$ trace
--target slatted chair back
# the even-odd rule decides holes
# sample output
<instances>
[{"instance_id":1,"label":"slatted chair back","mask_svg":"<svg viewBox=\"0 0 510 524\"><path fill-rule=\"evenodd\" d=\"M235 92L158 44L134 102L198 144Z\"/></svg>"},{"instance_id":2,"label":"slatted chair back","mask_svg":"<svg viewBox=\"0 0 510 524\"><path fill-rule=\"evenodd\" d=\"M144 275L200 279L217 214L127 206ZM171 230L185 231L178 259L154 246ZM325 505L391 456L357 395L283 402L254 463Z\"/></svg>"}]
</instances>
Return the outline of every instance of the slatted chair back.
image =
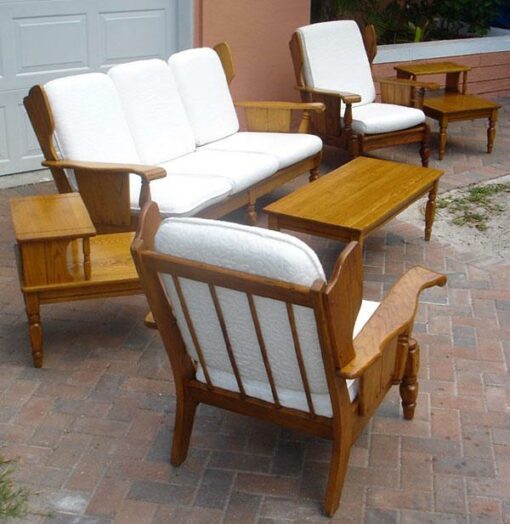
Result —
<instances>
[{"instance_id":1,"label":"slatted chair back","mask_svg":"<svg viewBox=\"0 0 510 524\"><path fill-rule=\"evenodd\" d=\"M420 290L445 283L445 277L420 267L411 269L392 290L385 304L362 302L362 276L361 247L353 241L341 253L328 282L314 252L299 240L278 232L202 219L171 218L162 223L157 205L152 202L142 210L137 234L132 246L132 254L173 371L177 402L171 463L178 467L186 458L197 404L204 403L330 439L333 445L325 503L325 512L331 516L338 506L351 446L393 384L400 384L404 417L413 418L417 392L418 345L410 338ZM354 352L353 334L365 325L354 341L359 341Z\"/></svg>"}]
</instances>

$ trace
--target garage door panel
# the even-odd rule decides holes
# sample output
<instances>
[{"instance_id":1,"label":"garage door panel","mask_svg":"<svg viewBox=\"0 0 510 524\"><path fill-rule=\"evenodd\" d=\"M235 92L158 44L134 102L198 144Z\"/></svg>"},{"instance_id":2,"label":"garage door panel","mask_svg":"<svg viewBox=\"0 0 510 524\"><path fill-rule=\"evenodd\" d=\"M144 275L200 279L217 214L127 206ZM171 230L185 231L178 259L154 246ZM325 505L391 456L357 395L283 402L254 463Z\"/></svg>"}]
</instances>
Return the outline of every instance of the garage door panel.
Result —
<instances>
[{"instance_id":1,"label":"garage door panel","mask_svg":"<svg viewBox=\"0 0 510 524\"><path fill-rule=\"evenodd\" d=\"M87 27L87 13L53 16L42 16L13 19L15 31L16 55L16 76L24 76L65 71L71 69L88 68Z\"/></svg>"},{"instance_id":2,"label":"garage door panel","mask_svg":"<svg viewBox=\"0 0 510 524\"><path fill-rule=\"evenodd\" d=\"M7 163L9 160L8 136L7 123L7 110L6 106L0 105L0 165Z\"/></svg>"},{"instance_id":3,"label":"garage door panel","mask_svg":"<svg viewBox=\"0 0 510 524\"><path fill-rule=\"evenodd\" d=\"M8 174L40 168L41 156L36 138L25 112L22 102L30 87L36 84L43 84L55 78L94 71L106 70L115 63L154 57L166 58L172 53L192 44L192 1L183 0L0 0L0 175Z\"/></svg>"},{"instance_id":4,"label":"garage door panel","mask_svg":"<svg viewBox=\"0 0 510 524\"><path fill-rule=\"evenodd\" d=\"M99 13L103 45L102 50L101 65L106 66L129 60L160 57L164 57L168 47L167 40L168 29L166 10L127 11L110 13Z\"/></svg>"}]
</instances>

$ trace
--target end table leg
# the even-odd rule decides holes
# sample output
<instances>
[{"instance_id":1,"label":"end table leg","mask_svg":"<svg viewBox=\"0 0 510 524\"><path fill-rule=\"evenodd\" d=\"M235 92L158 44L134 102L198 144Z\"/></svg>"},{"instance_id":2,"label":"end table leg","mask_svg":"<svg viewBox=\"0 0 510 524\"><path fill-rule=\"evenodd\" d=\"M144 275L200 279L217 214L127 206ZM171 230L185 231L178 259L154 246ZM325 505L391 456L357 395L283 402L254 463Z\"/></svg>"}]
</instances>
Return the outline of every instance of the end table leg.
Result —
<instances>
[{"instance_id":1,"label":"end table leg","mask_svg":"<svg viewBox=\"0 0 510 524\"><path fill-rule=\"evenodd\" d=\"M448 119L444 118L440 120L440 125L439 148L439 158L441 161L444 157L446 145L447 133Z\"/></svg>"},{"instance_id":2,"label":"end table leg","mask_svg":"<svg viewBox=\"0 0 510 524\"><path fill-rule=\"evenodd\" d=\"M33 294L24 295L26 308L26 312L29 324L29 333L32 351L33 363L35 368L41 368L43 364L42 332L42 328L40 318L40 305L38 296Z\"/></svg>"},{"instance_id":3,"label":"end table leg","mask_svg":"<svg viewBox=\"0 0 510 524\"><path fill-rule=\"evenodd\" d=\"M91 276L91 271L90 248L90 242L88 236L87 238L83 238L83 246L82 244L84 259L84 272L85 280L90 280Z\"/></svg>"},{"instance_id":4,"label":"end table leg","mask_svg":"<svg viewBox=\"0 0 510 524\"><path fill-rule=\"evenodd\" d=\"M497 121L497 110L493 110L489 118L489 125L487 131L487 152L488 154L492 153L495 136L496 132L495 125Z\"/></svg>"},{"instance_id":5,"label":"end table leg","mask_svg":"<svg viewBox=\"0 0 510 524\"><path fill-rule=\"evenodd\" d=\"M436 206L436 199L438 187L438 179L433 184L428 196L428 200L426 205L425 218L425 240L428 241L430 240L433 222L434 222Z\"/></svg>"}]
</instances>

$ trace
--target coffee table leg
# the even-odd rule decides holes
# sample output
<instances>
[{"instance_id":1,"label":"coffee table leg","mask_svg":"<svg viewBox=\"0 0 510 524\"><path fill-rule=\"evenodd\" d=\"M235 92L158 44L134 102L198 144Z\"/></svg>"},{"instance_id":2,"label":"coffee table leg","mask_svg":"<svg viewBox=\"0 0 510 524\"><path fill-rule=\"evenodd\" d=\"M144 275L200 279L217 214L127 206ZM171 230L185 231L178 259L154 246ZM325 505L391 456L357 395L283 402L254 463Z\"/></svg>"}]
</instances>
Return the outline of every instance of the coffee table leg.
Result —
<instances>
[{"instance_id":1,"label":"coffee table leg","mask_svg":"<svg viewBox=\"0 0 510 524\"><path fill-rule=\"evenodd\" d=\"M496 132L495 125L497 121L498 114L497 109L492 111L489 120L489 126L487 130L487 153L492 153L495 136Z\"/></svg>"},{"instance_id":2,"label":"coffee table leg","mask_svg":"<svg viewBox=\"0 0 510 524\"><path fill-rule=\"evenodd\" d=\"M425 217L425 240L428 241L430 240L433 222L435 217L436 203L436 199L438 187L438 179L433 184L429 192L428 199L426 206Z\"/></svg>"},{"instance_id":3,"label":"coffee table leg","mask_svg":"<svg viewBox=\"0 0 510 524\"><path fill-rule=\"evenodd\" d=\"M279 230L278 217L277 217L273 215L269 215L268 218L268 227L270 230L274 230L278 231Z\"/></svg>"},{"instance_id":4,"label":"coffee table leg","mask_svg":"<svg viewBox=\"0 0 510 524\"><path fill-rule=\"evenodd\" d=\"M442 117L440 121L440 125L439 148L439 158L441 161L444 157L446 145L447 133L448 122L447 118Z\"/></svg>"}]
</instances>

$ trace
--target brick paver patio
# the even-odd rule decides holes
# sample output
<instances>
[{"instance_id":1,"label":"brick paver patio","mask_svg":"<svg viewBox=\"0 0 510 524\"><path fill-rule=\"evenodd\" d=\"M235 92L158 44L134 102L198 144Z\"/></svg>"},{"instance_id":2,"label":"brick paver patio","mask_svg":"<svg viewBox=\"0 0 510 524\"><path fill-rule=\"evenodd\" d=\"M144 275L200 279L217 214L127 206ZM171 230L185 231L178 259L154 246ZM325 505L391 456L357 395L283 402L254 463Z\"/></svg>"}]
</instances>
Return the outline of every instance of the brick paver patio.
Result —
<instances>
[{"instance_id":1,"label":"brick paver patio","mask_svg":"<svg viewBox=\"0 0 510 524\"><path fill-rule=\"evenodd\" d=\"M32 369L26 323L12 248L14 238L9 215L9 197L55 191L51 182L0 191L0 214L3 225L0 235L0 455L19 458L16 481L30 488L32 513L24 522L103 524L109 523L230 522L249 523L326 522L320 511L330 450L328 442L206 407L198 410L190 455L183 467L171 468L168 459L175 404L170 369L158 335L142 326L147 304L142 296L43 307L46 355L44 369ZM424 293L416 324L416 335L422 347L419 405L414 421L403 421L395 388L352 451L341 507L332 522L373 523L510 523L510 265L459 253L434 239L425 244L421 229L396 219L368 239L365 256L365 298L378 299L402 271L418 262L449 274L448 287ZM441 190L510 174L510 99L503 99L494 154L486 156L484 123L480 121L451 125L445 161L437 161L437 150L433 148L431 165L446 169ZM336 242L307 238L329 269L342 247ZM416 147L382 151L381 157L417 163Z\"/></svg>"}]
</instances>

